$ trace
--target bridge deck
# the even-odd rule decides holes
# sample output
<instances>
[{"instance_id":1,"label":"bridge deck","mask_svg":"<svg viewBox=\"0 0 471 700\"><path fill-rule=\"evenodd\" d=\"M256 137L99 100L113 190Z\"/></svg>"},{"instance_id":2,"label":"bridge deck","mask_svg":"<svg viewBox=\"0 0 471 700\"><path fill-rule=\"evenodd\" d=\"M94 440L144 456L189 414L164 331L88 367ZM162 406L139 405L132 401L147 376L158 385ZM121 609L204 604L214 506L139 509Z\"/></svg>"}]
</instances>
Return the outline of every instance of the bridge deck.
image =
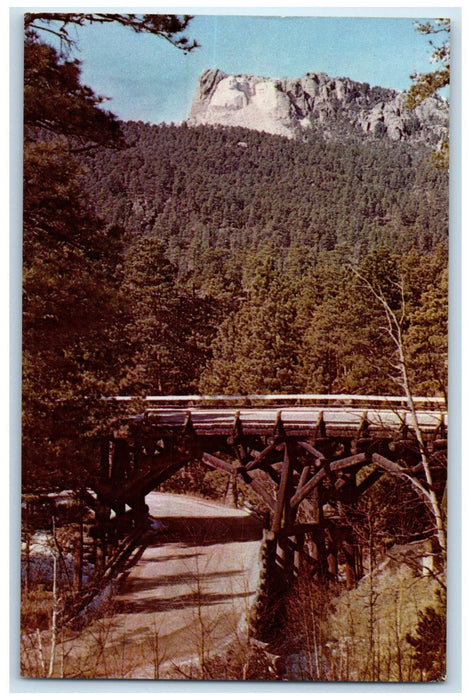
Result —
<instances>
[{"instance_id":1,"label":"bridge deck","mask_svg":"<svg viewBox=\"0 0 471 700\"><path fill-rule=\"evenodd\" d=\"M206 399L202 397L178 397L183 407L172 397L149 397L144 414L149 422L157 429L174 431L190 426L194 433L201 435L217 434L224 435L233 433L235 427L244 434L270 435L278 425L286 435L299 435L322 430L326 436L354 436L367 429L369 435L388 435L408 429L413 430L413 414L406 407L402 398L392 397L387 404L387 397L348 397L343 406L328 405L330 397L322 397L325 401L310 406L276 405L283 397L257 397L275 405L246 407L217 405L219 398L231 402L237 397L212 397L216 405L210 406L204 405ZM425 434L435 434L439 429L447 430L448 415L436 399L422 399L416 414L419 426ZM391 407L373 407L385 404ZM368 398L373 406L368 408Z\"/></svg>"}]
</instances>

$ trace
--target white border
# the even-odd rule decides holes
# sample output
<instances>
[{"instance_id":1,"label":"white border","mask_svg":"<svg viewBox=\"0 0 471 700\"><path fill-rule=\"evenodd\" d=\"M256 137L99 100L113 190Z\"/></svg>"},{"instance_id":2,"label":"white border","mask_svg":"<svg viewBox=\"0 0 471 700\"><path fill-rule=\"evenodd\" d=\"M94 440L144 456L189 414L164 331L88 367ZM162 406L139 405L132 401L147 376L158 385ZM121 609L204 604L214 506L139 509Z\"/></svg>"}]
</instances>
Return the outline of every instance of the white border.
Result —
<instances>
[{"instance_id":1,"label":"white border","mask_svg":"<svg viewBox=\"0 0 471 700\"><path fill-rule=\"evenodd\" d=\"M142 681L32 681L15 678L15 646L17 638L13 632L19 608L18 593L12 585L10 602L7 576L2 583L8 588L2 598L5 605L5 622L11 611L11 629L3 625L6 641L1 657L0 682L2 688L11 671L9 693L20 693L25 697L40 692L65 695L71 692L136 694L140 692L157 693L164 697L184 696L188 693L217 693L223 697L236 694L254 693L265 699L273 693L287 694L313 692L322 695L334 695L392 692L404 694L463 693L469 688L468 668L464 665L462 690L459 677L461 669L460 617L460 522L461 504L460 477L451 485L450 516L455 519L450 535L450 629L449 680L445 683L430 686L390 684L310 684L189 682L182 683ZM190 0L186 4L167 3L161 7L146 5L134 7L118 2L108 6L85 5L68 7L54 1L46 6L34 2L25 7L10 7L10 18L2 17L2 31L10 25L10 48L7 40L1 42L1 64L6 68L10 49L10 144L6 143L5 154L10 146L11 172L6 174L11 183L10 201L8 205L8 179L3 183L2 194L10 211L12 229L21 221L18 204L21 199L21 167L18 163L21 140L21 111L18 107L18 87L21 83L20 57L22 50L22 40L15 36L15 28L24 11L59 9L66 11L125 9L198 14L229 14L406 17L451 16L457 29L461 30L469 16L468 8L458 6L444 7L442 3L404 3L400 6L390 7L365 2L361 8L347 2L326 7L299 1L294 8L278 3L259 3L256 8L246 1L234 6L208 2L204 5ZM469 299L471 275L461 274L461 269L468 270L470 244L464 235L461 241L461 207L467 222L469 211L469 192L466 188L468 172L461 173L460 154L464 153L463 164L467 171L469 138L464 131L452 144L451 201L451 240L450 291L452 332L450 338L452 404L450 408L450 424L451 460L459 470L461 437L460 424L470 425L471 416L461 399L461 385L466 398L471 371L460 360L471 355L470 336L461 320L461 303ZM10 526L6 507L2 509L3 532L10 530L10 546L14 562L14 549L19 550L15 486L18 482L19 449L18 358L19 345L18 328L18 251L8 249L8 243L4 255L0 255L2 292L0 296L6 329L11 321L9 358L8 373L2 374L1 395L7 396L10 381L10 405L5 401L2 428L5 434L1 445L7 444L11 433L10 449L11 457L10 492L7 481L2 493L10 493L10 504L13 512ZM453 45L455 86L452 91L452 133L460 134L462 113L469 114L465 107L466 95L461 96L461 65L468 65L469 56L463 46L463 63L457 55L457 41ZM462 649L465 665L471 657L469 641L465 638ZM462 615L469 625L469 597L464 597ZM469 477L463 472L462 492L467 493ZM8 356L8 345L2 345L2 359ZM469 525L469 514L463 509L466 531ZM463 575L468 572L467 560L463 557ZM11 665L8 669L8 648L11 644ZM9 134L4 125L2 136ZM10 300L11 318L7 314ZM3 478L8 472L3 465Z\"/></svg>"}]
</instances>

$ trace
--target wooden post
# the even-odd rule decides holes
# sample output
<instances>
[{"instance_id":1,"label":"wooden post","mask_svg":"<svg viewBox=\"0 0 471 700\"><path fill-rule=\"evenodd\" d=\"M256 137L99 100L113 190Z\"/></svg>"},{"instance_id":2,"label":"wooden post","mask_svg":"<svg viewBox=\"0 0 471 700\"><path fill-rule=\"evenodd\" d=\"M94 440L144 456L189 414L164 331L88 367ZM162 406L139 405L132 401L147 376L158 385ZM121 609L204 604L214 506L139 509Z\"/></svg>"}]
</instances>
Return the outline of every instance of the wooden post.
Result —
<instances>
[{"instance_id":1,"label":"wooden post","mask_svg":"<svg viewBox=\"0 0 471 700\"><path fill-rule=\"evenodd\" d=\"M226 489L225 500L225 504L232 507L237 508L238 499L237 482L237 477L235 473L229 475Z\"/></svg>"},{"instance_id":2,"label":"wooden post","mask_svg":"<svg viewBox=\"0 0 471 700\"><path fill-rule=\"evenodd\" d=\"M281 586L282 589L286 587L285 574L285 544L282 540L279 535L283 520L286 493L287 489L290 466L287 456L286 445L285 448L285 458L282 467L280 482L277 495L277 499L272 524L272 530L275 535L275 562L274 575L275 579L274 583L277 588Z\"/></svg>"},{"instance_id":3,"label":"wooden post","mask_svg":"<svg viewBox=\"0 0 471 700\"><path fill-rule=\"evenodd\" d=\"M314 533L312 533L312 546L311 544L312 557L315 561L317 566L314 575L319 578L324 579L327 572L327 560L325 542L325 534L322 528L320 528Z\"/></svg>"},{"instance_id":4,"label":"wooden post","mask_svg":"<svg viewBox=\"0 0 471 700\"><path fill-rule=\"evenodd\" d=\"M97 537L96 541L96 545L95 552L96 550L95 560L96 574L99 575L103 573L106 567L106 544L103 537L101 533Z\"/></svg>"},{"instance_id":5,"label":"wooden post","mask_svg":"<svg viewBox=\"0 0 471 700\"><path fill-rule=\"evenodd\" d=\"M107 438L101 440L100 449L100 475L103 480L106 481L110 478L111 472L110 466L112 457L111 454L111 441Z\"/></svg>"},{"instance_id":6,"label":"wooden post","mask_svg":"<svg viewBox=\"0 0 471 700\"><path fill-rule=\"evenodd\" d=\"M285 454L282 469L280 483L277 496L276 508L273 520L272 529L275 534L279 532L283 522L283 517L285 513L286 499L288 488L288 484L292 470L292 465L290 461L287 445L285 443Z\"/></svg>"},{"instance_id":7,"label":"wooden post","mask_svg":"<svg viewBox=\"0 0 471 700\"><path fill-rule=\"evenodd\" d=\"M294 456L288 440L286 440L280 482L272 528L277 540L276 553L276 560L280 576L280 583L284 588L288 585L294 573L295 559L295 554L297 547L296 537L290 532L293 528L295 516L295 509L291 508L290 502L293 490L292 478L294 467ZM282 526L285 531L283 536L278 535Z\"/></svg>"},{"instance_id":8,"label":"wooden post","mask_svg":"<svg viewBox=\"0 0 471 700\"><path fill-rule=\"evenodd\" d=\"M115 440L114 447L114 451L112 465L111 477L118 487L120 483L131 475L131 463L129 446L127 440L123 438L119 438Z\"/></svg>"}]
</instances>

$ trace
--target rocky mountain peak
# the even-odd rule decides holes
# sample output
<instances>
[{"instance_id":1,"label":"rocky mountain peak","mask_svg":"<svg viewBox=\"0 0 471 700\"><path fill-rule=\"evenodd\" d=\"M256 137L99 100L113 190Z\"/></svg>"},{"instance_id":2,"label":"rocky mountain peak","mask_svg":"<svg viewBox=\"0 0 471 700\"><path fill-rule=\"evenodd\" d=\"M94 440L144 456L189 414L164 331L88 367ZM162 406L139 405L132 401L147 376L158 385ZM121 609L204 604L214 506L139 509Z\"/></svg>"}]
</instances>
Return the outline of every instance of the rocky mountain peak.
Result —
<instances>
[{"instance_id":1,"label":"rocky mountain peak","mask_svg":"<svg viewBox=\"0 0 471 700\"><path fill-rule=\"evenodd\" d=\"M354 81L348 78L332 78L324 73L309 72L300 78L289 78L277 79L246 75L228 75L217 69L208 69L201 75L198 88L187 121L188 125L211 124L243 127L294 138L311 129L322 131L326 137L334 138L354 134L360 136L426 143L434 146L446 135L448 127L448 104L446 100L434 98L427 99L418 107L412 110L406 107L406 93Z\"/></svg>"}]
</instances>

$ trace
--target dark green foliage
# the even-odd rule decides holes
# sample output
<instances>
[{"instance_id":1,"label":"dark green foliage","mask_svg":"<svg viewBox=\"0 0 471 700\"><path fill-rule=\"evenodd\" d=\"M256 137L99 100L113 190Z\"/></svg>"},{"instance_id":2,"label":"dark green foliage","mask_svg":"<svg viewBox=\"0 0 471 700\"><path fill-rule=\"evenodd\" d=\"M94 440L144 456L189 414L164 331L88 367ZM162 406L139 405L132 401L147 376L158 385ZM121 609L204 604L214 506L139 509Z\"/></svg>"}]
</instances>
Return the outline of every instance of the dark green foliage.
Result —
<instances>
[{"instance_id":1,"label":"dark green foliage","mask_svg":"<svg viewBox=\"0 0 471 700\"><path fill-rule=\"evenodd\" d=\"M121 225L99 218L83 185L83 161L79 163L78 154L98 147L123 147L121 128L115 117L101 108L103 100L80 82L80 63L42 42L37 32L46 27L70 44L69 25L111 21L164 37L180 48L192 49L184 37L175 36L187 27L189 17L114 15L37 14L25 16L24 116L23 339L23 488L68 488L93 483L98 458L96 438L111 431L115 417L102 397L118 394L125 386L147 391L156 377L156 345L164 346L166 385L175 390L175 375L184 376L184 386L190 385L199 364L204 362L207 343L199 322L207 311L201 303L188 304L193 318L198 319L196 331L179 318L188 313L179 297L172 302L172 265L162 256L156 260L151 252L141 262L125 250L130 244ZM159 326L167 332L168 313L173 313L173 323L187 329L185 338L160 337ZM127 273L130 265L137 281L143 282L136 305ZM160 277L146 282L146 265L152 272L152 263L160 269ZM185 363L176 354L170 364L168 358L175 351L171 343L187 354ZM153 346L144 345L151 336L148 313L154 314ZM144 374L139 367L139 357L147 364Z\"/></svg>"},{"instance_id":2,"label":"dark green foliage","mask_svg":"<svg viewBox=\"0 0 471 700\"><path fill-rule=\"evenodd\" d=\"M432 391L438 389L442 395L447 396L448 338L448 270L443 249L438 251L435 259L439 262L440 256L444 258L441 266L436 269L423 286L419 299L419 303L411 314L409 326L406 337L407 348L414 382L419 392L426 395Z\"/></svg>"},{"instance_id":3,"label":"dark green foliage","mask_svg":"<svg viewBox=\"0 0 471 700\"><path fill-rule=\"evenodd\" d=\"M381 243L405 251L414 246L426 253L446 240L447 177L427 164L427 151L395 143L346 141L341 143L325 141L314 133L303 143L239 128L156 126L139 123L122 124L129 147L121 152L96 153L87 158L89 177L86 184L99 206L99 212L109 220L119 222L140 235L157 231L171 260L189 285L201 283L193 270L201 268L201 259L209 249L224 252L227 266L240 267L240 254L253 246L266 241L275 247L282 261L307 249L314 255L341 247L355 263Z\"/></svg>"},{"instance_id":4,"label":"dark green foliage","mask_svg":"<svg viewBox=\"0 0 471 700\"><path fill-rule=\"evenodd\" d=\"M202 377L201 392L273 393L353 393L397 395L402 393L396 349L386 329L383 311L347 264L342 266L340 255L336 251L321 256L305 275L294 276L277 271L272 256L263 261L252 252L251 259L253 267L247 265L246 294L238 310L229 315L219 329L212 346L213 357ZM422 296L419 291L422 284L433 280L444 268L441 253L419 256L413 251L403 257L385 249L381 249L365 258L362 270L383 283L393 308L400 308L401 302L395 280L404 280L408 314L405 320L409 340L408 355L413 391L442 394L446 385L446 355L447 333L446 305L429 306L429 294ZM429 325L421 323L422 315L429 319ZM253 277L250 282L249 269L253 269Z\"/></svg>"},{"instance_id":5,"label":"dark green foliage","mask_svg":"<svg viewBox=\"0 0 471 700\"><path fill-rule=\"evenodd\" d=\"M415 668L420 672L424 681L431 681L444 680L446 671L446 605L442 595L437 594L437 607L427 606L424 610L419 612L419 619L414 634L407 633L406 637L407 641L414 649L413 659Z\"/></svg>"},{"instance_id":6,"label":"dark green foliage","mask_svg":"<svg viewBox=\"0 0 471 700\"><path fill-rule=\"evenodd\" d=\"M388 278L393 293L404 266L410 289L409 312L420 314L422 293L444 269L445 260L434 262L437 245L446 246L447 177L427 163L427 152L396 143L344 141L327 143L316 133L302 142L236 128L172 126L129 123L121 125L129 147L119 152L101 150L86 157L87 176L84 182L107 221L123 224L136 238L154 242L175 267L174 296L206 305L209 314L197 366L199 373L206 358L210 359L199 383L195 373L190 384L205 392L269 392L402 393L391 361L393 350L381 327L384 323L381 311L347 268L360 266L365 275L375 274L380 285ZM434 393L443 389L443 368L436 369L433 379L421 370L425 345L417 337L414 356L416 387ZM443 325L434 346L446 341ZM185 392L184 374L177 385ZM182 324L188 317L175 315Z\"/></svg>"},{"instance_id":7,"label":"dark green foliage","mask_svg":"<svg viewBox=\"0 0 471 700\"><path fill-rule=\"evenodd\" d=\"M29 30L26 37L24 57L24 121L26 138L33 140L48 134L66 136L73 141L76 148L82 148L97 144L118 145L121 141L121 134L119 124L114 115L99 108L104 99L94 94L92 90L80 83L80 63L76 60L62 60L55 49L39 41L37 34Z\"/></svg>"},{"instance_id":8,"label":"dark green foliage","mask_svg":"<svg viewBox=\"0 0 471 700\"><path fill-rule=\"evenodd\" d=\"M119 276L116 272L122 249L122 233L118 226L106 224L96 216L79 184L80 167L71 152L68 125L49 117L56 92L62 93L64 86L44 77L48 72L61 74L65 68L68 93L75 95L74 113L87 123L83 133L88 143L87 129L95 125L101 141L116 134L117 124L101 112L87 91L83 91L78 81L79 74L74 66L69 70L59 63L56 54L30 37L26 44L25 82L31 87L25 94L24 203L23 258L23 483L25 487L81 483L94 459L92 442L81 452L79 441L96 434L104 417L100 407L94 408L92 398L117 391L116 375L110 373L110 365L120 359L117 329L119 322ZM78 407L85 396L88 400L87 411ZM70 130L80 130L76 120ZM72 132L75 144L80 135ZM40 62L45 57L48 70Z\"/></svg>"},{"instance_id":9,"label":"dark green foliage","mask_svg":"<svg viewBox=\"0 0 471 700\"><path fill-rule=\"evenodd\" d=\"M296 356L296 342L293 332L293 325L296 315L295 296L287 278L282 276L275 268L274 260L265 249L253 257L250 277L247 283L247 296L239 310L227 318L221 326L213 346L213 359L201 382L201 389L206 393L273 393L292 390ZM250 273L246 268L247 278Z\"/></svg>"},{"instance_id":10,"label":"dark green foliage","mask_svg":"<svg viewBox=\"0 0 471 700\"><path fill-rule=\"evenodd\" d=\"M164 253L162 244L153 234L135 238L125 252L121 290L128 313L128 319L124 329L123 341L128 345L129 365L120 390L125 394L137 395L193 393L196 389L200 374L209 356L211 342L217 326L221 319L221 310L213 302L211 296L197 296L178 284L176 266L171 263Z\"/></svg>"}]
</instances>

